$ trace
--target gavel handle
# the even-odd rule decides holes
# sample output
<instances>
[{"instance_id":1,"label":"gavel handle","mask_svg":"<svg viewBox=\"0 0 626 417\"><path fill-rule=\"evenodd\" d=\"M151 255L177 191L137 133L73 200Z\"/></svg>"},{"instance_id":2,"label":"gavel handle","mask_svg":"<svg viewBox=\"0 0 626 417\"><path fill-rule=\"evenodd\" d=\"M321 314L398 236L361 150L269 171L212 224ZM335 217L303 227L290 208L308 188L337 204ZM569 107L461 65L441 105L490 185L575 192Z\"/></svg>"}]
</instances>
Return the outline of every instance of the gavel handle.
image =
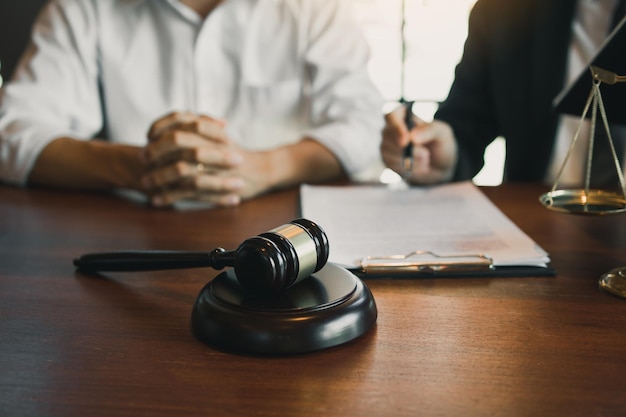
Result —
<instances>
[{"instance_id":1,"label":"gavel handle","mask_svg":"<svg viewBox=\"0 0 626 417\"><path fill-rule=\"evenodd\" d=\"M73 260L73 264L79 269L88 272L109 271L125 272L177 269L187 268L210 267L217 269L233 265L235 252L227 252L220 247L209 252L203 251L181 251L159 250L120 251L85 254Z\"/></svg>"}]
</instances>

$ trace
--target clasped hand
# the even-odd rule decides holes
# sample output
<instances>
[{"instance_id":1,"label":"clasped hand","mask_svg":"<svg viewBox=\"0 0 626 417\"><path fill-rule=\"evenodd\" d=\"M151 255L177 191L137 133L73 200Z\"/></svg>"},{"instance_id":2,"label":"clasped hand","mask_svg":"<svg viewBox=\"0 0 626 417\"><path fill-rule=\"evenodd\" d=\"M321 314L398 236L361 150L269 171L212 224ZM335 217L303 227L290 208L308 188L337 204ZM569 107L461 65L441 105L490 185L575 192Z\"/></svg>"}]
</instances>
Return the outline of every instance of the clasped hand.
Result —
<instances>
[{"instance_id":1,"label":"clasped hand","mask_svg":"<svg viewBox=\"0 0 626 417\"><path fill-rule=\"evenodd\" d=\"M262 176L252 167L257 156L236 146L228 137L225 131L226 123L222 120L190 113L171 113L154 122L148 133L148 145L142 150L142 158L148 168L141 180L141 186L155 206L167 206L179 200L189 199L210 202L220 206L231 206L239 204L243 199L252 197L265 191Z\"/></svg>"}]
</instances>

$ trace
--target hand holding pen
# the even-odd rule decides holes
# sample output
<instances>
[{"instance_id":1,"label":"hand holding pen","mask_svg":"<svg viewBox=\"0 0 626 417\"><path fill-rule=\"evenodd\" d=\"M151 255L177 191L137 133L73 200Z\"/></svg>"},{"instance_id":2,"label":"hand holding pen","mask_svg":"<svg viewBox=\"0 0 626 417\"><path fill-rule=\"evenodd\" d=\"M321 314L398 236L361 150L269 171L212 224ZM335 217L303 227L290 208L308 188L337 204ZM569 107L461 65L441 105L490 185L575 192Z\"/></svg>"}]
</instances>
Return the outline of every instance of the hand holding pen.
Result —
<instances>
[{"instance_id":1,"label":"hand holding pen","mask_svg":"<svg viewBox=\"0 0 626 417\"><path fill-rule=\"evenodd\" d=\"M387 167L395 171L407 181L413 184L432 184L450 181L453 177L456 166L458 149L455 137L451 128L447 123L441 121L425 122L415 116L412 111L407 111L407 102L392 112L385 115L385 125L381 147L382 158Z\"/></svg>"}]
</instances>

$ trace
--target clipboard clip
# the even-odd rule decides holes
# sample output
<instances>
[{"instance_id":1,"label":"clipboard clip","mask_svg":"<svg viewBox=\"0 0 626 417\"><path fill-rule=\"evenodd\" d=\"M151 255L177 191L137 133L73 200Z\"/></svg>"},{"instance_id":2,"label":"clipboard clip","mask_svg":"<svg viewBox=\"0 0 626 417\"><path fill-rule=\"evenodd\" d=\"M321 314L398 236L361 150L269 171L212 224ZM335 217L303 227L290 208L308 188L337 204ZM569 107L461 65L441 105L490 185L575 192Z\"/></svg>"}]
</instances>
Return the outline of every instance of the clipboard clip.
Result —
<instances>
[{"instance_id":1,"label":"clipboard clip","mask_svg":"<svg viewBox=\"0 0 626 417\"><path fill-rule=\"evenodd\" d=\"M362 259L360 265L362 273L376 275L384 274L395 275L425 275L443 273L459 273L479 271L488 271L494 269L493 261L491 257L483 254L468 254L440 255L431 251L416 251L405 255L375 256L368 256Z\"/></svg>"}]
</instances>

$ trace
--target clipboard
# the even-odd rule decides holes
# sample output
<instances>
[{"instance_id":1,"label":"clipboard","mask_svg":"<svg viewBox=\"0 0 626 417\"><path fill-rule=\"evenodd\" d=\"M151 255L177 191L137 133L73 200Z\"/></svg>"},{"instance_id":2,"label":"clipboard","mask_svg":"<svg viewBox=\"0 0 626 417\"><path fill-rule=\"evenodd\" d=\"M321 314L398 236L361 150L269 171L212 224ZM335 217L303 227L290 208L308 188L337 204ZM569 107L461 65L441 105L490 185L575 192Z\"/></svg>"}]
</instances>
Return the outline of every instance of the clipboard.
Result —
<instances>
[{"instance_id":1,"label":"clipboard","mask_svg":"<svg viewBox=\"0 0 626 417\"><path fill-rule=\"evenodd\" d=\"M616 27L605 40L598 51L585 67L576 80L560 92L553 102L555 111L579 117L583 112L594 79L592 67L597 67L618 74L626 74L626 55L623 50L626 46L626 17ZM617 83L607 88L602 89L602 96L607 112L609 122L626 125L626 112L620 110L626 100L626 83Z\"/></svg>"},{"instance_id":2,"label":"clipboard","mask_svg":"<svg viewBox=\"0 0 626 417\"><path fill-rule=\"evenodd\" d=\"M555 270L548 266L517 265L513 266L495 266L491 257L485 254L468 254L446 255L438 254L431 251L415 251L405 255L369 256L362 259L359 268L350 268L351 272L362 278L393 278L476 277L551 276L556 276Z\"/></svg>"},{"instance_id":3,"label":"clipboard","mask_svg":"<svg viewBox=\"0 0 626 417\"><path fill-rule=\"evenodd\" d=\"M554 276L556 272L551 268L549 255L507 217L470 181L427 187L412 187L404 189L377 185L330 186L302 184L300 194L302 215L314 221L324 229L330 242L329 262L340 265L362 278L501 277Z\"/></svg>"}]
</instances>

